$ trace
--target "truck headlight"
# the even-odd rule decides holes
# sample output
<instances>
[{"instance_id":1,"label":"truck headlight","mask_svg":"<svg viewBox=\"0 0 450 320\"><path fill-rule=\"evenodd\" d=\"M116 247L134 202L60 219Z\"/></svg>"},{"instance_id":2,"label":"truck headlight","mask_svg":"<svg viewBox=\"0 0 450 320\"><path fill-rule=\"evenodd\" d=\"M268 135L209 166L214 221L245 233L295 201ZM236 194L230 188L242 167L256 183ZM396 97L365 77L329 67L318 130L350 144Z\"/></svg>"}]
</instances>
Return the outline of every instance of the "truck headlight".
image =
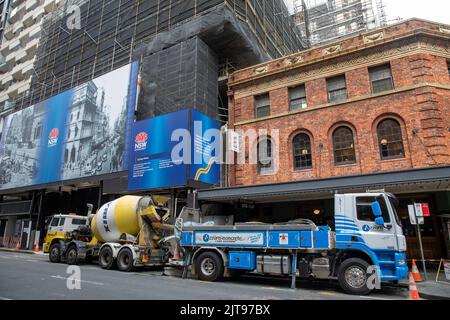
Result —
<instances>
[{"instance_id":1,"label":"truck headlight","mask_svg":"<svg viewBox=\"0 0 450 320\"><path fill-rule=\"evenodd\" d=\"M398 265L400 265L401 266L406 264L406 260L404 259L399 259L398 261Z\"/></svg>"}]
</instances>

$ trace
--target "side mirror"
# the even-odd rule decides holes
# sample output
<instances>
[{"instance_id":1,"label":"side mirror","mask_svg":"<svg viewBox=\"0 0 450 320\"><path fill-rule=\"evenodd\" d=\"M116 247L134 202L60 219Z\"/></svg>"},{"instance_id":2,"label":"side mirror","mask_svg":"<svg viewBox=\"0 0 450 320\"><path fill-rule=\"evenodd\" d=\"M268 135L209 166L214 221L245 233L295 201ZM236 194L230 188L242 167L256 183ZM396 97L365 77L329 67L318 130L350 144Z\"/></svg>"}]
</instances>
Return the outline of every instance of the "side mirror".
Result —
<instances>
[{"instance_id":1,"label":"side mirror","mask_svg":"<svg viewBox=\"0 0 450 320\"><path fill-rule=\"evenodd\" d=\"M381 226L385 226L385 221L383 217L377 217L375 220L375 224Z\"/></svg>"},{"instance_id":2,"label":"side mirror","mask_svg":"<svg viewBox=\"0 0 450 320\"><path fill-rule=\"evenodd\" d=\"M374 216L379 217L383 216L382 215L382 212L381 207L378 201L376 201L371 204L372 211L374 215Z\"/></svg>"}]
</instances>

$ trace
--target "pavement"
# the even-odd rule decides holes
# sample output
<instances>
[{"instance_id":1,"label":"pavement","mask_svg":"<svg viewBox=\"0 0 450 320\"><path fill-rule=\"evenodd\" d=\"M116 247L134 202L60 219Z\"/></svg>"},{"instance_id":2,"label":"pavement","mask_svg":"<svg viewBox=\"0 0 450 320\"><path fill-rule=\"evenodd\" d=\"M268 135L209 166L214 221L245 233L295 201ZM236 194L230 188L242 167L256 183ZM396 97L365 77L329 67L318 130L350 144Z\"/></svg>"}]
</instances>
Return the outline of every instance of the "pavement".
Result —
<instances>
[{"instance_id":1,"label":"pavement","mask_svg":"<svg viewBox=\"0 0 450 320\"><path fill-rule=\"evenodd\" d=\"M436 281L437 270L431 270L427 272L427 281L420 282L416 282L420 297L430 300L450 300L450 281L446 280L445 275L443 269L438 277L438 281ZM404 280L400 284L406 287L408 286L408 280ZM422 272L421 276L424 281L424 275Z\"/></svg>"},{"instance_id":2,"label":"pavement","mask_svg":"<svg viewBox=\"0 0 450 320\"><path fill-rule=\"evenodd\" d=\"M326 300L358 300L362 301L377 300L406 300L408 296L408 290L401 286L383 286L382 290L378 290L367 296L355 296L345 294L335 282L323 281L297 281L297 289L290 289L290 279L252 276L245 276L235 280L226 280L222 282L212 283L163 275L163 270L147 270L139 272L125 273L117 271L106 271L95 265L83 265L79 268L62 264L49 263L47 255L37 254L21 254L20 252L0 251L0 300L200 300Z\"/></svg>"}]
</instances>

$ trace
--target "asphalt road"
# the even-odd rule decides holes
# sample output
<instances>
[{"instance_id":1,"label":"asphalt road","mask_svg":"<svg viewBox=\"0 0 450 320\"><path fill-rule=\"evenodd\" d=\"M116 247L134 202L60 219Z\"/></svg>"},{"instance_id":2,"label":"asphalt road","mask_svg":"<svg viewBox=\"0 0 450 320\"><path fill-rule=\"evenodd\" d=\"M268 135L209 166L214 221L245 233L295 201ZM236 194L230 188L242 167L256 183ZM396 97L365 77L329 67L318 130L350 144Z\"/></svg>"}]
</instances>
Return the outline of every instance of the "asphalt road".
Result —
<instances>
[{"instance_id":1,"label":"asphalt road","mask_svg":"<svg viewBox=\"0 0 450 320\"><path fill-rule=\"evenodd\" d=\"M408 292L402 288L386 287L366 297L347 295L340 290L337 285L326 282L308 282L298 281L296 290L289 289L290 283L289 279L282 279L262 277L242 277L238 280L227 280L217 283L209 283L191 279L183 279L175 277L164 276L161 271L144 271L132 273L124 273L116 271L105 271L94 265L81 265L81 276L80 281L76 282L82 288L73 290L69 290L67 286L68 278L72 275L67 272L68 265L62 264L51 264L46 255L40 255L0 252L0 300L170 300L174 299L181 300L350 300L402 300L407 298Z\"/></svg>"}]
</instances>

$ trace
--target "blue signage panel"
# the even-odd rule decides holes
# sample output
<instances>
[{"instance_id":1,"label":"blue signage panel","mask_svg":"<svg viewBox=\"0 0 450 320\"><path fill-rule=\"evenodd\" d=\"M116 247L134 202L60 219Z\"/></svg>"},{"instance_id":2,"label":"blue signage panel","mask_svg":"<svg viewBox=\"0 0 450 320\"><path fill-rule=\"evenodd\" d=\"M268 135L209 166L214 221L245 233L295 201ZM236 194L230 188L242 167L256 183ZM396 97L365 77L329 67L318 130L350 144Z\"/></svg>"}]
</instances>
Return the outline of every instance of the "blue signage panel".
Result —
<instances>
[{"instance_id":1,"label":"blue signage panel","mask_svg":"<svg viewBox=\"0 0 450 320\"><path fill-rule=\"evenodd\" d=\"M129 128L132 124L136 101L138 61L83 84L40 103L7 116L0 143L0 190L51 183L123 171L127 171L126 146L131 133Z\"/></svg>"},{"instance_id":2,"label":"blue signage panel","mask_svg":"<svg viewBox=\"0 0 450 320\"><path fill-rule=\"evenodd\" d=\"M193 161L190 167L190 179L195 182L200 182L212 185L217 185L220 181L220 177L221 147L220 142L221 138L220 134L221 126L219 122L201 113L196 110L192 110L191 122L192 148Z\"/></svg>"},{"instance_id":3,"label":"blue signage panel","mask_svg":"<svg viewBox=\"0 0 450 320\"><path fill-rule=\"evenodd\" d=\"M220 124L210 118L195 110L181 110L181 111L157 117L135 123L132 131L133 133L129 148L128 190L134 191L187 186L192 182L200 182L213 185L220 183L220 165L216 162L221 144L217 143L218 147L212 148L213 144L220 141Z\"/></svg>"},{"instance_id":4,"label":"blue signage panel","mask_svg":"<svg viewBox=\"0 0 450 320\"><path fill-rule=\"evenodd\" d=\"M130 145L131 151L129 166L128 179L129 190L135 190L154 189L168 187L182 186L186 185L187 175L187 164L172 160L172 151L181 141L172 137L179 129L181 136L188 128L189 110L182 110L181 112L173 113L153 118L143 121L135 123L133 130L132 140Z\"/></svg>"}]
</instances>

